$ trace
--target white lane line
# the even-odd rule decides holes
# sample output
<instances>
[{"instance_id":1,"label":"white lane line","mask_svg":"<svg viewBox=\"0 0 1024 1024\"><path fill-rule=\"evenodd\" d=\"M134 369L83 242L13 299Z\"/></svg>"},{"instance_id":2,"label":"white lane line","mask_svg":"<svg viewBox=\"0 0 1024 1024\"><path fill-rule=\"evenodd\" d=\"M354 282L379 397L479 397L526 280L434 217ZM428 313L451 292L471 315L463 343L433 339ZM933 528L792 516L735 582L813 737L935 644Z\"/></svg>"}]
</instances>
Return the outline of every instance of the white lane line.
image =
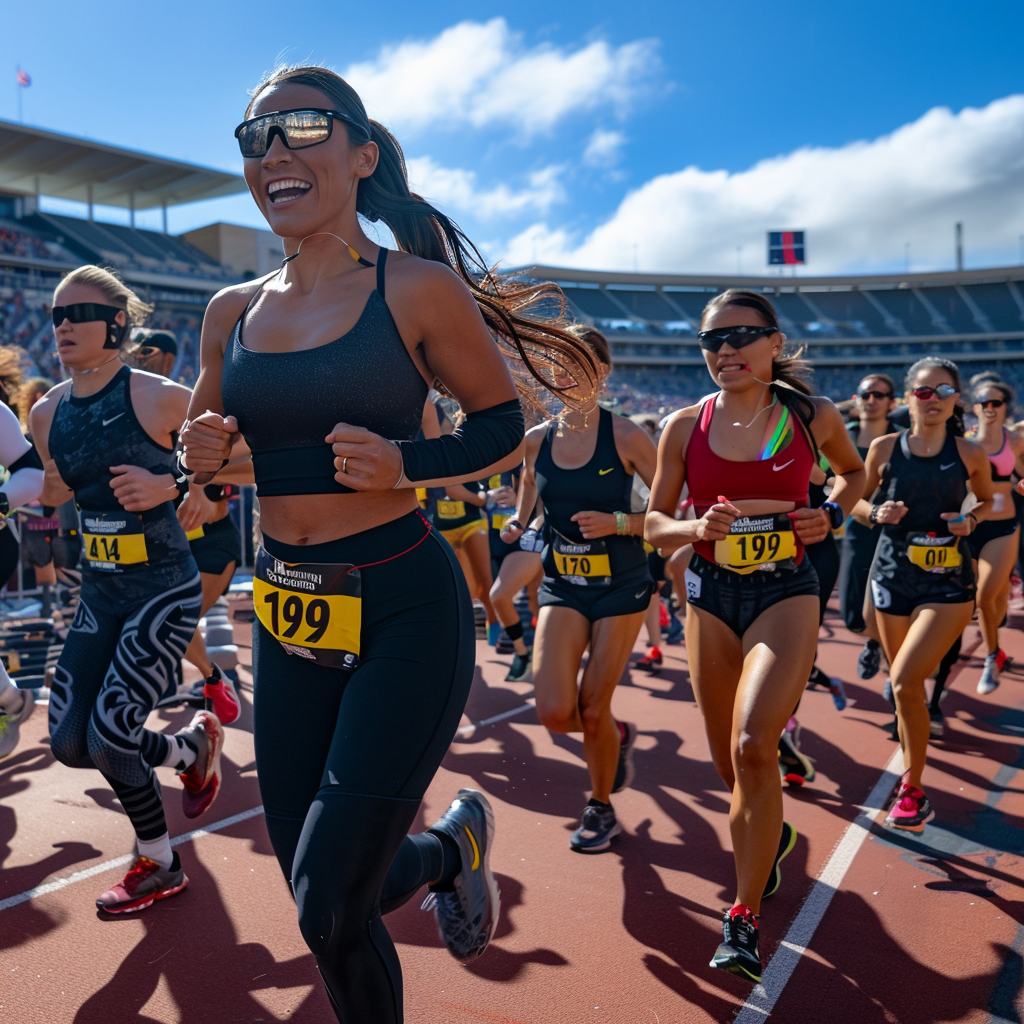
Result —
<instances>
[{"instance_id":1,"label":"white lane line","mask_svg":"<svg viewBox=\"0 0 1024 1024\"><path fill-rule=\"evenodd\" d=\"M461 727L457 731L457 736L471 736L475 732L477 728L488 726L509 718L519 714L526 710L535 708L535 703L525 703L525 704L487 719Z\"/></svg>"},{"instance_id":2,"label":"white lane line","mask_svg":"<svg viewBox=\"0 0 1024 1024\"><path fill-rule=\"evenodd\" d=\"M799 961L808 947L817 928L880 810L884 807L897 779L903 772L902 752L897 749L854 820L849 824L815 883L808 897L763 973L762 982L756 985L732 1024L762 1024L770 1014Z\"/></svg>"},{"instance_id":3,"label":"white lane line","mask_svg":"<svg viewBox=\"0 0 1024 1024\"><path fill-rule=\"evenodd\" d=\"M112 869L129 863L134 860L134 854L128 854L93 866L47 883L0 901L0 912L43 895L54 892ZM171 840L172 847L197 839L264 813L261 805L176 837Z\"/></svg>"}]
</instances>

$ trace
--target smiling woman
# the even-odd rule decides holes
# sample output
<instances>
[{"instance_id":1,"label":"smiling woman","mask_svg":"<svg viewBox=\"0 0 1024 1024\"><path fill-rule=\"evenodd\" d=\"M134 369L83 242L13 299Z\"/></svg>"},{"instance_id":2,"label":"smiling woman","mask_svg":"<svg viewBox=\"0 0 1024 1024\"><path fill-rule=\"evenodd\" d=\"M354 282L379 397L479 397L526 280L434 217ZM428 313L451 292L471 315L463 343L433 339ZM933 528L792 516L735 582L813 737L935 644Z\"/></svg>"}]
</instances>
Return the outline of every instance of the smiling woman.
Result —
<instances>
[{"instance_id":1,"label":"smiling woman","mask_svg":"<svg viewBox=\"0 0 1024 1024\"><path fill-rule=\"evenodd\" d=\"M323 67L282 68L259 84L237 134L250 193L288 253L280 272L227 290L211 301L202 330L201 370L184 435L187 467L201 480L221 466L239 432L252 450L264 534L256 565L253 652L257 762L269 836L296 898L300 928L318 964L338 1020L396 1024L403 1018L399 959L381 919L428 883L440 933L452 955L467 961L483 953L498 922L499 892L489 861L495 821L484 795L465 789L426 834L406 835L458 725L474 674L474 622L469 595L454 553L420 514L415 489L477 480L513 468L522 460L524 421L517 393L541 404L543 388L576 406L592 399L598 374L590 350L569 330L560 289L500 278L448 217L409 190L402 150L387 130L369 119L352 87ZM419 430L431 384L455 396L466 416L454 433L428 439ZM393 254L369 240L362 220L384 221L399 245Z\"/></svg>"}]
</instances>

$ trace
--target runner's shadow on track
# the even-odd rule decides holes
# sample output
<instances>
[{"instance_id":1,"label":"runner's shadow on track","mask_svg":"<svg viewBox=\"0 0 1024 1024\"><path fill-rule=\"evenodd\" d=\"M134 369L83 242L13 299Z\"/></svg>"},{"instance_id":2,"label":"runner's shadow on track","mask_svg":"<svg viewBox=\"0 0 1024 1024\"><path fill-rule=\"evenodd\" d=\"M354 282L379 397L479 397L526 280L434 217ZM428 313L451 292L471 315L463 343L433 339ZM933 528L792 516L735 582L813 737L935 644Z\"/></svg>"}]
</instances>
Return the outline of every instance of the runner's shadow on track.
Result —
<instances>
[{"instance_id":1,"label":"runner's shadow on track","mask_svg":"<svg viewBox=\"0 0 1024 1024\"><path fill-rule=\"evenodd\" d=\"M634 688L645 690L653 699L692 703L695 702L690 675L686 668L665 667L655 676L629 666L633 671L627 671L620 685L629 685ZM662 689L650 682L653 678L670 683L670 689Z\"/></svg>"},{"instance_id":2,"label":"runner's shadow on track","mask_svg":"<svg viewBox=\"0 0 1024 1024\"><path fill-rule=\"evenodd\" d=\"M313 985L311 992L288 1015L288 1020L306 1024L320 1024L333 1018L312 954L305 954L278 964L265 946L255 942L241 943L213 876L195 859L186 853L185 866L191 887L181 894L137 914L114 917L97 912L97 921L102 928L133 927L140 921L145 927L145 934L120 963L112 978L80 1006L74 1018L75 1024L158 1024L142 1011L163 981L167 1000L172 1003L178 1019L189 1023L268 1020L268 1010L253 994L266 989L285 989Z\"/></svg>"}]
</instances>

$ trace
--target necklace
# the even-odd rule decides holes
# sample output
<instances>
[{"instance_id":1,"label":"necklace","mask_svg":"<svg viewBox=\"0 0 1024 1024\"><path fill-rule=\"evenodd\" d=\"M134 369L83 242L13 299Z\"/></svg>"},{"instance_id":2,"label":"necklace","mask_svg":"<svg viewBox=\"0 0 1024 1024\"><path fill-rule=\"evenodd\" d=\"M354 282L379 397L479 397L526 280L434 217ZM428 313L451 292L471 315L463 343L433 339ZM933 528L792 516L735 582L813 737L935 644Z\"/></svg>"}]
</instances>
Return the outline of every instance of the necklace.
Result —
<instances>
[{"instance_id":1,"label":"necklace","mask_svg":"<svg viewBox=\"0 0 1024 1024\"><path fill-rule=\"evenodd\" d=\"M97 372L100 369L117 359L120 359L120 352L118 354L103 362L103 363L96 367L85 369L79 369L69 368L69 373L77 375L85 375Z\"/></svg>"},{"instance_id":2,"label":"necklace","mask_svg":"<svg viewBox=\"0 0 1024 1024\"><path fill-rule=\"evenodd\" d=\"M764 412L773 408L777 404L778 400L776 395L767 407L762 408L746 425L744 425L737 421L732 424L735 427L742 427L747 430Z\"/></svg>"}]
</instances>

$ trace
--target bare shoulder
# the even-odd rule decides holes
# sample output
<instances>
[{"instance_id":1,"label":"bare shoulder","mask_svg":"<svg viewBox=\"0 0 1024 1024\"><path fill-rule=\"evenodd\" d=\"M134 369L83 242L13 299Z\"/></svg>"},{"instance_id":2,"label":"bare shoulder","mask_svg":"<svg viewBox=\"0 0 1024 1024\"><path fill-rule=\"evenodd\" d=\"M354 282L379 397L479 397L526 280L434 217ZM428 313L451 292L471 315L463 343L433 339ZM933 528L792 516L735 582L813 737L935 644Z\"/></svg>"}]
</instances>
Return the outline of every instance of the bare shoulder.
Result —
<instances>
[{"instance_id":1,"label":"bare shoulder","mask_svg":"<svg viewBox=\"0 0 1024 1024\"><path fill-rule=\"evenodd\" d=\"M259 291L267 280L278 272L274 271L262 277L224 288L215 294L208 304L204 317L204 328L208 326L219 332L218 328L230 331L252 299Z\"/></svg>"},{"instance_id":2,"label":"bare shoulder","mask_svg":"<svg viewBox=\"0 0 1024 1024\"><path fill-rule=\"evenodd\" d=\"M975 442L964 437L956 437L956 441L958 453L965 464L969 465L973 462L977 465L988 462L988 456L982 448Z\"/></svg>"},{"instance_id":3,"label":"bare shoulder","mask_svg":"<svg viewBox=\"0 0 1024 1024\"><path fill-rule=\"evenodd\" d=\"M841 414L831 399L824 396L813 395L807 396L815 408L814 425L832 428L838 425L845 429L845 423Z\"/></svg>"},{"instance_id":4,"label":"bare shoulder","mask_svg":"<svg viewBox=\"0 0 1024 1024\"><path fill-rule=\"evenodd\" d=\"M68 380L56 385L44 394L33 406L30 412L30 418L33 423L43 423L47 424L51 422L56 409L62 397L71 390L72 382Z\"/></svg>"},{"instance_id":5,"label":"bare shoulder","mask_svg":"<svg viewBox=\"0 0 1024 1024\"><path fill-rule=\"evenodd\" d=\"M879 437L872 441L869 447L869 455L873 454L875 457L883 462L888 462L892 454L896 442L899 436L899 433L891 433Z\"/></svg>"},{"instance_id":6,"label":"bare shoulder","mask_svg":"<svg viewBox=\"0 0 1024 1024\"><path fill-rule=\"evenodd\" d=\"M527 452L535 454L539 449L549 429L554 420L547 420L529 429L525 436L525 440Z\"/></svg>"},{"instance_id":7,"label":"bare shoulder","mask_svg":"<svg viewBox=\"0 0 1024 1024\"><path fill-rule=\"evenodd\" d=\"M398 251L391 251L387 264L387 296L409 301L422 302L434 305L460 300L472 300L468 285L446 264Z\"/></svg>"},{"instance_id":8,"label":"bare shoulder","mask_svg":"<svg viewBox=\"0 0 1024 1024\"><path fill-rule=\"evenodd\" d=\"M704 402L675 411L667 420L662 435L662 444L685 449L688 443L698 419Z\"/></svg>"}]
</instances>

